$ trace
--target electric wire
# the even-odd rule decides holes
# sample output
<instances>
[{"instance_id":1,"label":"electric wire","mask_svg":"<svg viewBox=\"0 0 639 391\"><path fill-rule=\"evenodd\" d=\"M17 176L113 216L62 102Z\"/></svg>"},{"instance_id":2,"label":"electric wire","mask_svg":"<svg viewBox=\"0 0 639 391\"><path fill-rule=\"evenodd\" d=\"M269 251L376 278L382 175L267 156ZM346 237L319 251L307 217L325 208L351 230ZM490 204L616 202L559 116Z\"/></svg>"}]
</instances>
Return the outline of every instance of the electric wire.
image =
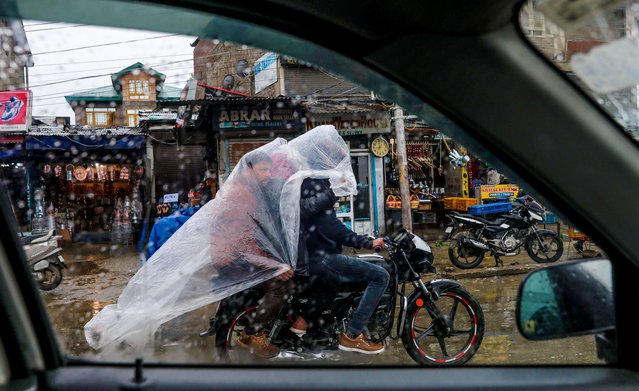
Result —
<instances>
[{"instance_id":1,"label":"electric wire","mask_svg":"<svg viewBox=\"0 0 639 391\"><path fill-rule=\"evenodd\" d=\"M71 28L89 26L85 24L80 24L78 25L67 26L57 27L47 28L32 30L25 30L26 34L27 33L42 31L46 31L53 30L66 29Z\"/></svg>"},{"instance_id":2,"label":"electric wire","mask_svg":"<svg viewBox=\"0 0 639 391\"><path fill-rule=\"evenodd\" d=\"M171 37L180 36L180 34L169 34L165 35L136 39L124 41L120 41L107 43L78 47L65 49L61 49L52 51L37 53L32 53L33 56L53 54L86 49L116 45L144 41L157 39Z\"/></svg>"}]
</instances>

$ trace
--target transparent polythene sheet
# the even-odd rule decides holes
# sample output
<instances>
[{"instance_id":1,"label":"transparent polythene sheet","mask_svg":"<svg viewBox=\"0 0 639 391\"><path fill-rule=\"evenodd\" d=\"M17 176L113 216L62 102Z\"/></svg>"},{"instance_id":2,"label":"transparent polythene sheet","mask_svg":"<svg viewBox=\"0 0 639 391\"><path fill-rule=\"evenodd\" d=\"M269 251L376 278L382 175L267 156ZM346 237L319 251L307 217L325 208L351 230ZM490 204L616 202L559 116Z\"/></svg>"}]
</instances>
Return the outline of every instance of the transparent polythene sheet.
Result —
<instances>
[{"instance_id":1,"label":"transparent polythene sheet","mask_svg":"<svg viewBox=\"0 0 639 391\"><path fill-rule=\"evenodd\" d=\"M328 178L336 196L356 194L356 182L351 166L348 148L333 126L327 125L315 128L288 142L279 138L245 155L236 166L214 199L207 203L162 245L131 279L121 294L116 304L108 305L85 325L85 336L90 346L96 349L125 342L132 347L142 349L152 340L153 335L162 324L180 315L217 301L270 279L296 266L299 229L299 208L301 185L305 178Z\"/></svg>"}]
</instances>

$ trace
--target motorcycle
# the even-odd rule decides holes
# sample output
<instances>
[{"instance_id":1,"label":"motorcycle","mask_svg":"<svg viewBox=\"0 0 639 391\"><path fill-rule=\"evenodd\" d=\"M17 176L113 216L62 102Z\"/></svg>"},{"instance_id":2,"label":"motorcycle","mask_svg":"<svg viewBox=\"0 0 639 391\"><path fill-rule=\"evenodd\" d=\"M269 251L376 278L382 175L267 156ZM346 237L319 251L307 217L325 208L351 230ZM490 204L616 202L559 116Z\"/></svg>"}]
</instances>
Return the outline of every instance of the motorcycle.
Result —
<instances>
[{"instance_id":1,"label":"motorcycle","mask_svg":"<svg viewBox=\"0 0 639 391\"><path fill-rule=\"evenodd\" d=\"M40 289L46 291L52 290L58 286L62 279L62 269L67 267L63 257L59 254L62 250L58 245L58 240L62 239L62 236L54 236L54 230L47 233L20 237L21 242L30 268L35 279Z\"/></svg>"},{"instance_id":2,"label":"motorcycle","mask_svg":"<svg viewBox=\"0 0 639 391\"><path fill-rule=\"evenodd\" d=\"M384 238L389 256L385 258L378 254L358 255L363 260L381 265L389 271L391 281L368 324L365 332L372 341L379 343L389 338L394 339L401 338L403 345L413 360L422 365L439 366L462 365L473 357L482 342L485 326L483 311L477 300L456 281L444 279L421 281L422 274L435 272L431 248L424 240L402 228L393 238ZM296 284L306 286L290 297L273 322L266 327L270 341L281 349L279 358L295 357L308 358L326 357L327 351L337 350L340 335L345 329L362 296L363 287L334 286L330 287L313 285L312 279L307 285L296 278ZM248 289L222 300L211 323L211 334L215 333L217 349L225 355L238 351L237 337L246 326L263 292ZM302 338L288 329L292 322L289 314L302 312L312 326ZM415 289L409 293L406 288L409 283ZM329 299L318 299L320 293Z\"/></svg>"},{"instance_id":3,"label":"motorcycle","mask_svg":"<svg viewBox=\"0 0 639 391\"><path fill-rule=\"evenodd\" d=\"M461 269L470 269L478 266L484 258L487 251L495 258L496 266L503 265L500 256L514 256L519 254L524 246L530 258L539 263L549 263L557 261L563 253L563 243L557 232L550 230L536 228L537 223L545 221L546 215L544 208L530 197L523 199L517 199L518 205L508 212L497 214L490 218L483 218L478 216L453 212L446 216L452 221L445 231L447 235L446 240L450 240L448 252L449 258L454 265Z\"/></svg>"}]
</instances>

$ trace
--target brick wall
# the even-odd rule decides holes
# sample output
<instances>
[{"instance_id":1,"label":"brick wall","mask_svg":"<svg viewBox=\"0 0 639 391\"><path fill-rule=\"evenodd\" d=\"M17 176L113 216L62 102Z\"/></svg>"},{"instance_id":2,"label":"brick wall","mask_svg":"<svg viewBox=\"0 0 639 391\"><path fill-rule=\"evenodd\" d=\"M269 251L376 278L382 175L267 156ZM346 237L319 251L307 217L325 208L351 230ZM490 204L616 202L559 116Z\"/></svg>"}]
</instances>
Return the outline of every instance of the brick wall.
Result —
<instances>
[{"instance_id":1,"label":"brick wall","mask_svg":"<svg viewBox=\"0 0 639 391\"><path fill-rule=\"evenodd\" d=\"M253 88L251 76L246 76L238 75L236 67L240 60L246 60L251 71L256 60L266 53L264 50L234 45L227 43L218 43L208 40L200 39L194 50L194 70L196 80L200 83L215 87L224 88L223 80L227 75L231 75L234 80L234 84L231 90L246 94L253 95ZM272 96L275 91L279 91L276 86L272 86L258 95L263 96ZM204 88L198 87L196 98L201 100L204 96Z\"/></svg>"},{"instance_id":2,"label":"brick wall","mask_svg":"<svg viewBox=\"0 0 639 391\"><path fill-rule=\"evenodd\" d=\"M13 33L7 21L0 19L0 90L11 90L24 89L24 69L23 65L15 55L14 50L15 43L13 37Z\"/></svg>"}]
</instances>

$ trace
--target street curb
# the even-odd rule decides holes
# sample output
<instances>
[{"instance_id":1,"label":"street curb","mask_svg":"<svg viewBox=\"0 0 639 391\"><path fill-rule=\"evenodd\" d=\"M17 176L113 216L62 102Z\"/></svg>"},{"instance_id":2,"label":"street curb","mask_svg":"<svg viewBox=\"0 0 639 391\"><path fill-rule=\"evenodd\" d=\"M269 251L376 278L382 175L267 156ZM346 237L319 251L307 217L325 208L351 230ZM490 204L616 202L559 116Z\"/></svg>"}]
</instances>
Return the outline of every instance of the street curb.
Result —
<instances>
[{"instance_id":1,"label":"street curb","mask_svg":"<svg viewBox=\"0 0 639 391\"><path fill-rule=\"evenodd\" d=\"M460 279L469 278L485 278L490 277L510 275L525 274L531 271L544 267L546 265L540 264L527 264L523 265L518 265L495 267L486 268L475 270L437 273L444 278Z\"/></svg>"}]
</instances>

